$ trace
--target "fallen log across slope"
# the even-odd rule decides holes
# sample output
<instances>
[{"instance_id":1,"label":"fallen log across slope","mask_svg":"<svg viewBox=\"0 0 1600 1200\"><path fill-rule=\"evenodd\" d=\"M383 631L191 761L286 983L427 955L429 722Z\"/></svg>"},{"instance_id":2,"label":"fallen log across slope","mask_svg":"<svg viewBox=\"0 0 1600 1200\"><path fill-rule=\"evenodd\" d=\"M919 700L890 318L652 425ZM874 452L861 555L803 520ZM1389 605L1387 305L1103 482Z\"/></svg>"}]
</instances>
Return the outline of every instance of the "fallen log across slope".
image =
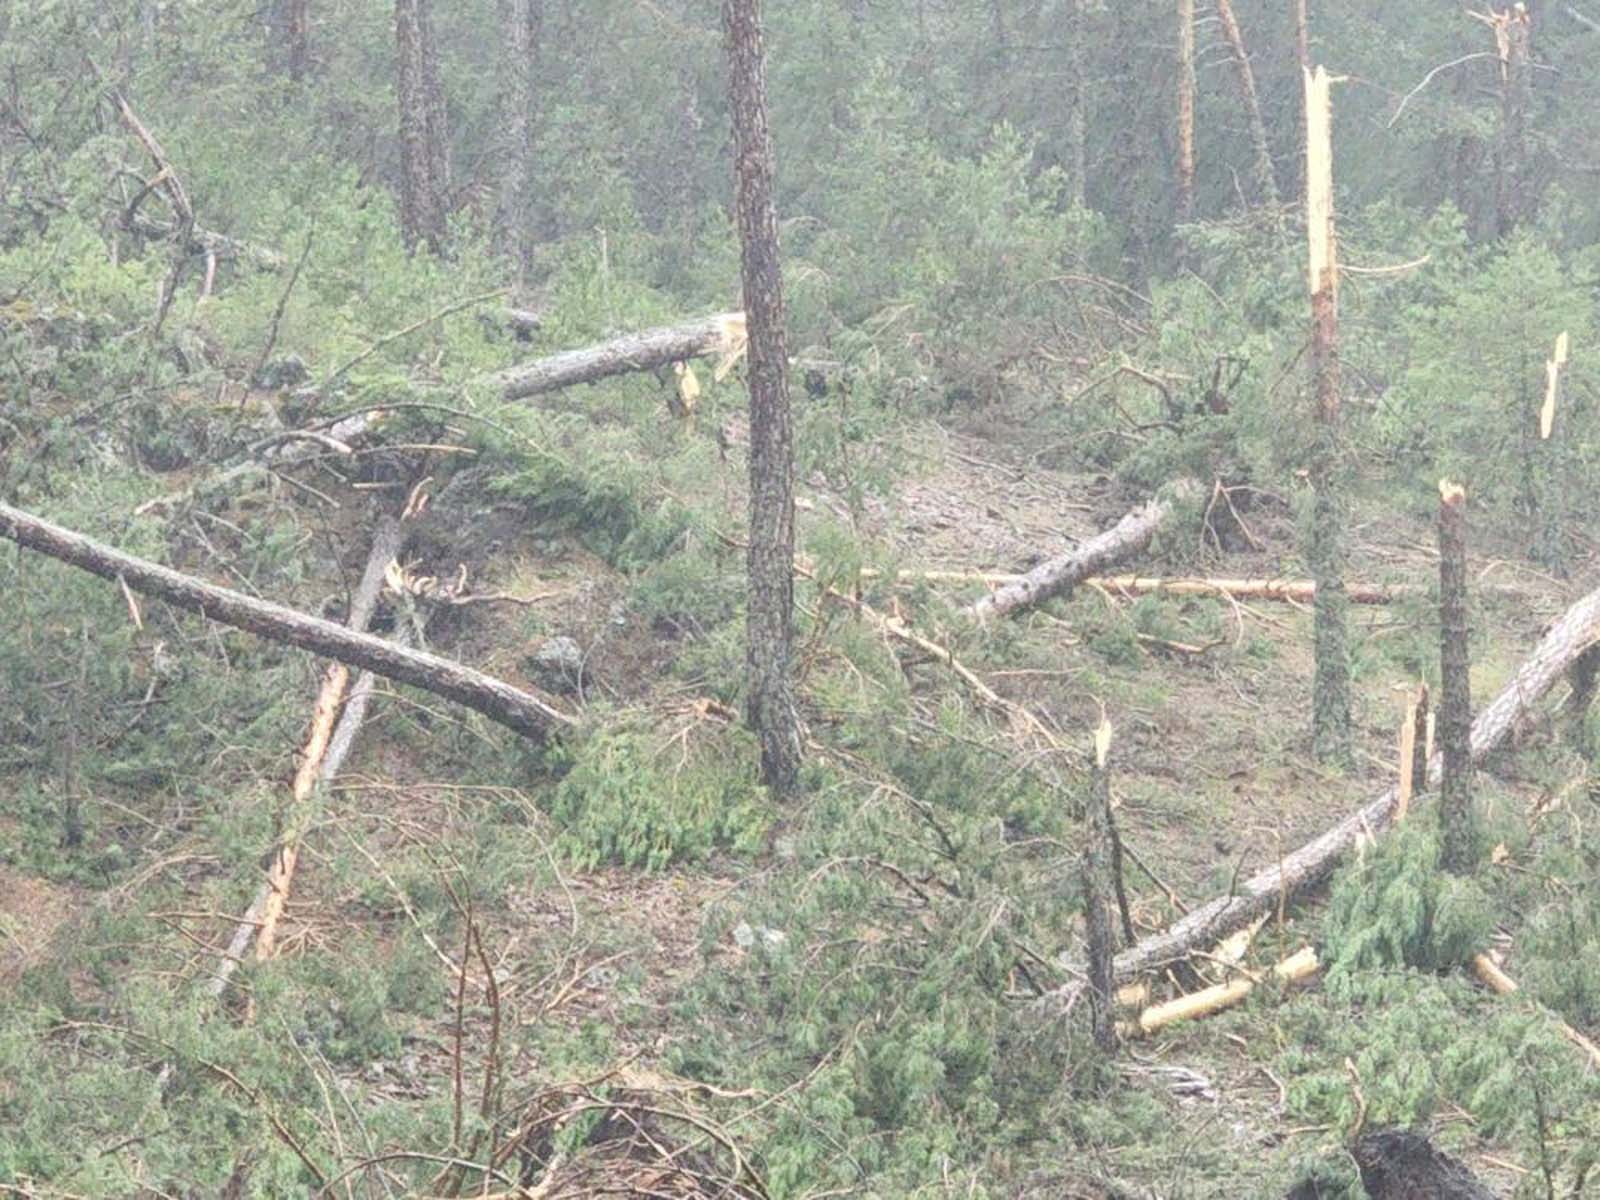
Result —
<instances>
[{"instance_id":1,"label":"fallen log across slope","mask_svg":"<svg viewBox=\"0 0 1600 1200\"><path fill-rule=\"evenodd\" d=\"M631 334L591 346L560 353L478 377L477 382L496 389L503 400L514 401L626 373L656 369L675 362L716 354L729 364L743 351L745 333L743 312L731 312ZM139 515L185 502L243 476L267 470L280 471L330 455L346 455L379 424L386 411L379 407L349 413L306 429L279 432L262 439L247 449L247 459L173 493L146 501L135 511ZM348 363L329 378L342 376L354 363Z\"/></svg>"},{"instance_id":2,"label":"fallen log across slope","mask_svg":"<svg viewBox=\"0 0 1600 1200\"><path fill-rule=\"evenodd\" d=\"M259 636L298 647L453 700L535 741L578 725L576 719L536 695L457 662L424 652L403 648L381 638L211 584L120 551L12 507L0 503L0 536L86 571Z\"/></svg>"},{"instance_id":3,"label":"fallen log across slope","mask_svg":"<svg viewBox=\"0 0 1600 1200\"><path fill-rule=\"evenodd\" d=\"M562 352L489 374L480 381L494 386L507 401L518 400L621 374L654 369L712 354L734 357L744 345L745 321L743 312L729 312L680 324L628 334L593 346Z\"/></svg>"},{"instance_id":4,"label":"fallen log across slope","mask_svg":"<svg viewBox=\"0 0 1600 1200\"><path fill-rule=\"evenodd\" d=\"M1375 836L1393 823L1399 791L1396 786L1295 852L1239 884L1234 895L1218 898L1192 911L1161 933L1146 938L1118 955L1113 973L1120 984L1158 966L1181 960L1270 911L1282 897L1289 898L1322 880L1363 835ZM1498 748L1522 719L1587 649L1600 641L1600 592L1598 588L1572 606L1545 634L1536 648L1494 700L1481 710L1471 728L1471 755L1478 763ZM1436 753L1428 764L1430 785L1441 777L1442 759ZM1065 996L1078 985L1072 984L1043 998L1051 1002Z\"/></svg>"},{"instance_id":5,"label":"fallen log across slope","mask_svg":"<svg viewBox=\"0 0 1600 1200\"><path fill-rule=\"evenodd\" d=\"M1085 541L1070 552L1040 564L1015 582L1008 584L962 609L965 615L980 620L1010 615L1070 591L1074 586L1145 549L1182 500L1197 493L1198 485L1185 479L1173 485L1166 496L1157 497L1124 515L1113 527Z\"/></svg>"}]
</instances>

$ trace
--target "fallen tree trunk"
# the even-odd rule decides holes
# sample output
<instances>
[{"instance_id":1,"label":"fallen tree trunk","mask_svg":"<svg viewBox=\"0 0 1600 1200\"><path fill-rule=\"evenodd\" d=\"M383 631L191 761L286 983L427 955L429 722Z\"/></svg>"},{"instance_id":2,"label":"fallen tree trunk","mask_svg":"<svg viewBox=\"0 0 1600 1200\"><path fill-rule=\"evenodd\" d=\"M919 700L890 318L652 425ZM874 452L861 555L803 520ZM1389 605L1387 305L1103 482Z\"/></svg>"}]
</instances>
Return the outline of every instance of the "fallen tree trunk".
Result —
<instances>
[{"instance_id":1,"label":"fallen tree trunk","mask_svg":"<svg viewBox=\"0 0 1600 1200\"><path fill-rule=\"evenodd\" d=\"M743 346L745 331L744 313L736 312L715 315L678 325L637 332L590 347L563 352L487 375L483 381L497 387L505 400L518 400L625 373L648 370L711 354L734 357Z\"/></svg>"},{"instance_id":2,"label":"fallen tree trunk","mask_svg":"<svg viewBox=\"0 0 1600 1200\"><path fill-rule=\"evenodd\" d=\"M1225 595L1237 598L1302 603L1314 603L1316 584L1308 580L1209 578L1158 578L1127 576L1092 577L1083 581L1086 586L1098 586L1108 591L1133 596L1152 595ZM1346 593L1351 602L1369 605L1383 605L1391 603L1406 590L1374 585L1346 584Z\"/></svg>"},{"instance_id":3,"label":"fallen tree trunk","mask_svg":"<svg viewBox=\"0 0 1600 1200\"><path fill-rule=\"evenodd\" d=\"M1396 786L1305 846L1239 884L1235 894L1215 899L1191 912L1163 931L1118 954L1114 979L1120 984L1159 966L1184 959L1198 947L1215 942L1272 909L1281 897L1290 898L1326 877L1337 862L1363 835L1375 836L1393 823L1400 789ZM1596 590L1571 607L1548 631L1512 679L1478 715L1472 726L1470 749L1474 762L1480 762L1493 752L1580 655L1600 640L1600 590ZM1439 754L1431 756L1427 772L1431 787L1443 772ZM1047 1001L1064 994L1064 990L1046 997Z\"/></svg>"},{"instance_id":4,"label":"fallen tree trunk","mask_svg":"<svg viewBox=\"0 0 1600 1200\"><path fill-rule=\"evenodd\" d=\"M1157 497L1124 515L1113 527L1090 539L1070 552L1041 564L1015 582L1005 586L962 609L965 615L980 620L1016 613L1068 592L1079 583L1147 547L1157 531L1171 515L1179 501L1197 491L1197 486L1190 481L1181 481L1172 488L1170 497Z\"/></svg>"},{"instance_id":5,"label":"fallen tree trunk","mask_svg":"<svg viewBox=\"0 0 1600 1200\"><path fill-rule=\"evenodd\" d=\"M552 733L577 727L576 719L536 696L477 670L426 652L401 648L381 638L226 589L124 553L9 506L0 503L0 536L89 572L248 632L302 648L453 700L537 742Z\"/></svg>"}]
</instances>

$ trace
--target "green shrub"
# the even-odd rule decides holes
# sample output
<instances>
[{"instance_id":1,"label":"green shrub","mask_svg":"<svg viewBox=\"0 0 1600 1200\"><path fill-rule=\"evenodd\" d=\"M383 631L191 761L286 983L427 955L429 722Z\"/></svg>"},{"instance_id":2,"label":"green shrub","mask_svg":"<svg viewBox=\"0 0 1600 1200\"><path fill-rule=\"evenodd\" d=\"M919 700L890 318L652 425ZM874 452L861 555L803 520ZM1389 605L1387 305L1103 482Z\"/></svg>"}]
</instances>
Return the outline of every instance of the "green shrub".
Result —
<instances>
[{"instance_id":1,"label":"green shrub","mask_svg":"<svg viewBox=\"0 0 1600 1200\"><path fill-rule=\"evenodd\" d=\"M770 818L751 770L756 756L747 736L730 730L709 745L681 744L636 730L599 732L572 747L573 763L549 798L551 813L562 826L560 843L574 860L589 867L608 862L659 870L676 861L702 859L718 848L749 852L758 847ZM699 739L705 736L692 730L685 737Z\"/></svg>"}]
</instances>

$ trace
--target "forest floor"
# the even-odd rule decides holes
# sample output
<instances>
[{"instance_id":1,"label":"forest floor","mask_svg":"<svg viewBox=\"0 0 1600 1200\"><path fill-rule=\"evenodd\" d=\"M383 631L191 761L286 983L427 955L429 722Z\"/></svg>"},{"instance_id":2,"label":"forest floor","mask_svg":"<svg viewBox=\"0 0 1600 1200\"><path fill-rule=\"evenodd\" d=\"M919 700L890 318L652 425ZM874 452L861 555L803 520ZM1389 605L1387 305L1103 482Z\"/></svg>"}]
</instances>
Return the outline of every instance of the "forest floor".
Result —
<instances>
[{"instance_id":1,"label":"forest floor","mask_svg":"<svg viewBox=\"0 0 1600 1200\"><path fill-rule=\"evenodd\" d=\"M535 796L443 761L416 736L417 700L381 702L311 837L279 940L286 959L377 958L414 985L395 1043L328 1077L394 1103L427 1106L450 1096L463 1059L488 1051L516 1092L553 1080L573 1046L602 1035L620 1081L684 1089L663 1064L689 1013L688 988L710 963L748 955L747 937L707 934L762 874L780 868L781 852L726 856L650 872L607 865L586 869L562 858ZM1137 863L1127 870L1135 924L1151 931L1292 850L1381 792L1396 775L1397 692L1433 653L1416 603L1353 607L1357 764L1346 773L1321 769L1307 755L1311 614L1298 605L1201 597L1130 601L1096 588L1019 619L991 664L983 639L952 631L938 595L971 597L973 587L877 588L876 601L920 620L922 603L987 683L1081 744L1105 710L1117 731L1114 796L1123 835ZM1026 437L976 433L929 421L899 439L910 469L889 487L854 501L818 474L800 484L802 546L823 523L847 522L875 560L914 570L1018 572L1106 526L1137 500L1103 478L1048 470ZM1270 999L1127 1046L1118 1070L1164 1111L1171 1135L1156 1145L1105 1149L1092 1169L1039 1181L992 1179L997 1194L1087 1196L1114 1178L1153 1196L1253 1195L1305 1147L1328 1142L1329 1127L1292 1125L1277 1060L1284 1037ZM511 532L472 564L474 589L537 597L531 605L477 604L440 632L437 648L515 681L538 633L570 635L586 648L583 699L648 713L666 755L733 715L666 673L683 640L629 606L630 581L576 544ZM1478 698L1496 691L1548 623L1600 573L1593 560L1559 581L1519 563L1515 546L1486 543L1473 558L1472 578L1480 585L1473 682ZM58 947L71 948L94 889L0 857L0 990L8 991ZM1169 561L1239 579L1301 576L1291 502L1263 495L1243 514L1248 533L1230 549L1162 546L1130 569L1158 575ZM1437 572L1431 532L1420 520L1360 506L1352 532L1350 579L1427 587ZM455 970L467 948L439 932L437 881L462 872L501 872L501 901L472 913L492 976ZM196 865L206 852L200 838L164 849L163 879L186 881L190 914L235 912L240 881ZM170 937L134 968L202 975L229 922L169 918ZM1463 1115L1448 1141L1506 1194L1533 1167L1491 1140L1478 1139ZM1287 926L1265 930L1249 962L1259 968L1317 936L1316 899L1290 905ZM1513 766L1487 802L1528 812L1551 802L1552 781L1519 777ZM725 529L740 530L743 466L730 463L708 489ZM372 1140L358 1110L327 1095L315 1103L343 1138ZM484 812L517 814L535 841L502 855ZM937 663L908 666L920 688L955 688ZM346 530L345 570L358 570L364 552L355 526ZM27 820L27 805L0 801L0 832ZM418 568L449 572L448 544ZM108 990L115 981L77 976L74 988ZM450 725L454 718L423 703L423 719ZM778 1098L753 1092L734 1103L760 1107ZM543 861L527 861L529 844L544 844Z\"/></svg>"}]
</instances>

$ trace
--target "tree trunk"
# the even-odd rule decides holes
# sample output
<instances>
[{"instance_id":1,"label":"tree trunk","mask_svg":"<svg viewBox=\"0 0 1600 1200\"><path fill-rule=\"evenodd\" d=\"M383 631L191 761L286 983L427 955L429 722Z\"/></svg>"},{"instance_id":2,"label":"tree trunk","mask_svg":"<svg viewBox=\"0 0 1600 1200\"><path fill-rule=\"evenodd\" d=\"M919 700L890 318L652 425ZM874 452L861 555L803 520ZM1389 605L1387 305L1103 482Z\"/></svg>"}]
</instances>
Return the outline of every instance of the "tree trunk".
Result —
<instances>
[{"instance_id":1,"label":"tree trunk","mask_svg":"<svg viewBox=\"0 0 1600 1200\"><path fill-rule=\"evenodd\" d=\"M793 454L784 305L774 193L774 150L769 126L760 0L722 0L722 19L729 69L729 91L736 146L736 209L741 242L742 282L749 340L750 456L749 592L747 609L748 723L760 738L763 779L780 796L796 787L801 754L801 741L792 670L794 508L793 499Z\"/></svg>"},{"instance_id":2,"label":"tree trunk","mask_svg":"<svg viewBox=\"0 0 1600 1200\"><path fill-rule=\"evenodd\" d=\"M1085 847L1082 858L1082 880L1084 889L1090 1013L1094 1041L1101 1051L1109 1054L1115 1050L1116 1036L1114 1013L1114 961L1116 945L1111 906L1115 882L1113 876L1113 844L1108 759L1112 730L1103 719L1095 737L1095 753L1087 811Z\"/></svg>"},{"instance_id":3,"label":"tree trunk","mask_svg":"<svg viewBox=\"0 0 1600 1200\"><path fill-rule=\"evenodd\" d=\"M1177 106L1178 146L1177 171L1178 220L1186 223L1192 216L1194 203L1195 169L1194 129L1196 84L1194 61L1195 51L1194 0L1177 0L1178 34Z\"/></svg>"},{"instance_id":4,"label":"tree trunk","mask_svg":"<svg viewBox=\"0 0 1600 1200\"><path fill-rule=\"evenodd\" d=\"M1185 480L1173 485L1170 498L1156 498L1124 515L1115 526L1085 542L1070 552L1041 564L1015 582L999 589L963 609L964 615L981 620L1008 615L1036 606L1051 598L1068 593L1082 581L1146 548L1158 530L1172 514L1177 504L1198 491L1194 482Z\"/></svg>"},{"instance_id":5,"label":"tree trunk","mask_svg":"<svg viewBox=\"0 0 1600 1200\"><path fill-rule=\"evenodd\" d=\"M439 80L436 48L432 44L431 0L396 0L397 94L401 156L401 223L405 240L411 248L424 241L434 252L441 252L446 242L448 174L445 151L442 88Z\"/></svg>"},{"instance_id":6,"label":"tree trunk","mask_svg":"<svg viewBox=\"0 0 1600 1200\"><path fill-rule=\"evenodd\" d=\"M1526 8L1519 4L1491 18L1501 60L1502 116L1497 158L1496 185L1496 235L1504 238L1532 213L1534 206L1528 159L1528 123L1532 109L1531 18Z\"/></svg>"},{"instance_id":7,"label":"tree trunk","mask_svg":"<svg viewBox=\"0 0 1600 1200\"><path fill-rule=\"evenodd\" d=\"M563 352L489 375L483 381L497 388L506 400L517 400L625 373L650 370L710 354L736 356L746 339L746 321L743 313L725 313L674 326L658 328L631 334L591 347Z\"/></svg>"},{"instance_id":8,"label":"tree trunk","mask_svg":"<svg viewBox=\"0 0 1600 1200\"><path fill-rule=\"evenodd\" d=\"M124 553L16 509L0 503L0 536L99 576L124 583L128 588L258 635L298 647L453 700L533 740L576 727L577 721L533 694L458 663L425 652L402 649L381 638L226 589Z\"/></svg>"},{"instance_id":9,"label":"tree trunk","mask_svg":"<svg viewBox=\"0 0 1600 1200\"><path fill-rule=\"evenodd\" d=\"M1348 599L1344 582L1344 513L1339 424L1341 402L1338 333L1338 272L1333 197L1331 114L1328 74L1322 68L1303 72L1306 119L1306 178L1311 340L1310 351L1314 396L1314 439L1309 474L1314 493L1308 556L1316 589L1314 611L1313 750L1320 762L1348 763L1350 756L1350 671L1347 632Z\"/></svg>"},{"instance_id":10,"label":"tree trunk","mask_svg":"<svg viewBox=\"0 0 1600 1200\"><path fill-rule=\"evenodd\" d=\"M1087 206L1087 106L1088 90L1085 79L1085 57L1083 51L1085 35L1085 17L1082 0L1067 0L1067 71L1068 107L1066 133L1069 199L1075 208L1082 209Z\"/></svg>"},{"instance_id":11,"label":"tree trunk","mask_svg":"<svg viewBox=\"0 0 1600 1200\"><path fill-rule=\"evenodd\" d=\"M1394 787L1286 858L1236 885L1232 893L1199 907L1161 933L1147 938L1116 956L1115 981L1122 984L1147 971L1188 957L1195 950L1215 943L1251 921L1274 910L1282 897L1292 897L1325 878L1340 858L1362 838L1378 835L1393 823L1399 787ZM1497 697L1479 713L1471 728L1470 753L1476 763L1495 751L1547 692L1600 637L1600 592L1599 588L1571 607L1548 631ZM1436 754L1427 766L1430 785L1442 775L1441 759Z\"/></svg>"},{"instance_id":12,"label":"tree trunk","mask_svg":"<svg viewBox=\"0 0 1600 1200\"><path fill-rule=\"evenodd\" d=\"M1219 19L1233 59L1238 87L1247 118L1254 157L1254 179L1257 203L1277 213L1280 202L1265 124L1260 105L1254 74L1240 29L1230 0L1216 0Z\"/></svg>"},{"instance_id":13,"label":"tree trunk","mask_svg":"<svg viewBox=\"0 0 1600 1200\"><path fill-rule=\"evenodd\" d=\"M1295 29L1295 37L1297 60L1302 69L1310 70L1312 64L1309 51L1309 29L1307 0L1292 0Z\"/></svg>"},{"instance_id":14,"label":"tree trunk","mask_svg":"<svg viewBox=\"0 0 1600 1200\"><path fill-rule=\"evenodd\" d=\"M1438 533L1440 553L1441 698L1439 728L1443 765L1439 812L1441 834L1440 861L1444 869L1456 874L1470 874L1476 861L1476 833L1472 802L1473 764L1470 743L1471 730L1470 665L1466 572L1465 493L1460 486L1442 480Z\"/></svg>"},{"instance_id":15,"label":"tree trunk","mask_svg":"<svg viewBox=\"0 0 1600 1200\"><path fill-rule=\"evenodd\" d=\"M529 174L533 149L534 75L539 49L543 12L542 0L497 0L502 42L499 49L498 143L498 191L492 238L501 256L513 265L519 287L526 269L530 242L530 219Z\"/></svg>"}]
</instances>

